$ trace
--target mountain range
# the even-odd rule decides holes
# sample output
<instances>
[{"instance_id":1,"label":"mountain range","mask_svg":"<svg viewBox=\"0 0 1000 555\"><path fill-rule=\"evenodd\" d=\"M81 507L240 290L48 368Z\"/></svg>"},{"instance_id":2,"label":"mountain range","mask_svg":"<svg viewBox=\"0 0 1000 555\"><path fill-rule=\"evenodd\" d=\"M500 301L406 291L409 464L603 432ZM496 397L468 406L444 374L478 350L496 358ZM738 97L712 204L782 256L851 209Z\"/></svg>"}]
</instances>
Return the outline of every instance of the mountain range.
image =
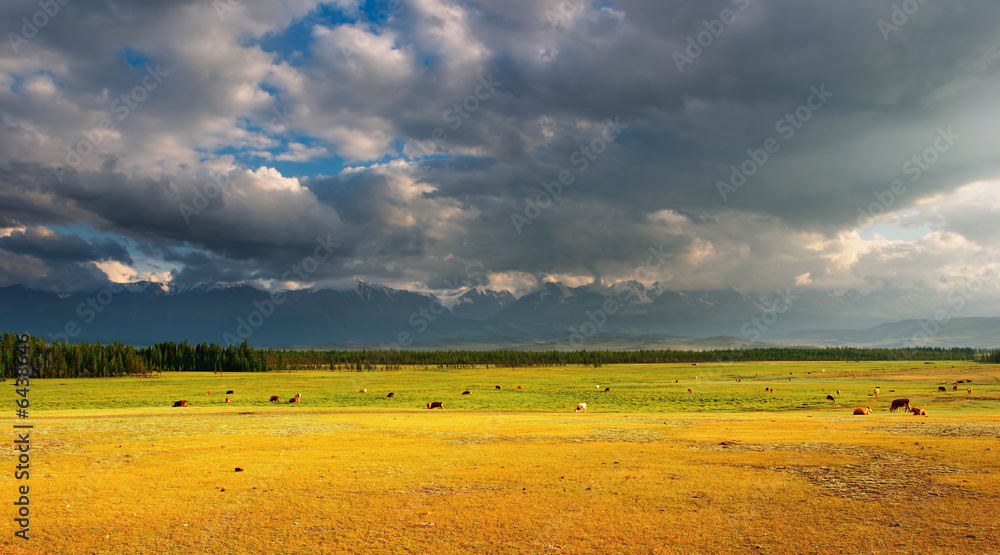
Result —
<instances>
[{"instance_id":1,"label":"mountain range","mask_svg":"<svg viewBox=\"0 0 1000 555\"><path fill-rule=\"evenodd\" d=\"M70 342L120 342L137 345L166 341L240 343L245 340L253 346L347 348L494 348L551 349L720 348L770 344L888 346L914 345L992 347L1000 345L1000 305L994 298L930 297L902 289L884 289L867 293L857 291L785 290L766 295L746 295L735 290L673 291L659 283L648 286L635 281L574 287L552 282L517 298L509 292L475 288L451 299L361 282L352 290L302 290L271 293L242 284L204 283L168 286L149 282L114 285L97 291L57 293L29 289L18 285L0 288L0 330L25 332Z\"/></svg>"}]
</instances>

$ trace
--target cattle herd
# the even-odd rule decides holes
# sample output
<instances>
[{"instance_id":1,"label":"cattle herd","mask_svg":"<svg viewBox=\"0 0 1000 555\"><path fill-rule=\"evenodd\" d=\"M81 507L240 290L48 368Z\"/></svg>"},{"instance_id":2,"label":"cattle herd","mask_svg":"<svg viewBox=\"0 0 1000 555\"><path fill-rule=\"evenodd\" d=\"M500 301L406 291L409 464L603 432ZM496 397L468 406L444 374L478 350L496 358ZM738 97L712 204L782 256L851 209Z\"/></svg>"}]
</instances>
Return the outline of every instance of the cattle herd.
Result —
<instances>
[{"instance_id":1,"label":"cattle herd","mask_svg":"<svg viewBox=\"0 0 1000 555\"><path fill-rule=\"evenodd\" d=\"M906 398L892 400L889 408L889 412L895 412L901 409L906 413L911 413L918 416L927 416L926 410L910 406L910 400ZM869 415L872 411L871 407L858 407L853 409L853 415ZM443 410L443 402L439 401L426 402L427 409L439 408ZM301 404L301 394L297 394L288 400L288 404ZM173 407L188 407L188 400L179 400L174 402ZM587 403L579 403L576 407L575 412L587 412ZM972 380L959 380L952 383L954 391L958 391L958 383L971 383ZM274 395L268 400L273 403L281 403L279 395ZM880 388L876 387L871 396L877 399L880 393ZM835 402L835 396L827 394L826 399L831 402ZM939 385L938 392L947 392L947 388ZM464 390L460 395L471 395L471 390ZM394 392L387 393L387 398L391 399L395 396ZM774 394L773 388L765 388L765 392ZM234 394L234 390L227 390L225 394L230 395ZM358 393L367 393L368 389L362 388ZM973 388L968 386L967 393L972 394ZM496 385L494 390L502 390L501 385ZM610 392L610 387L605 387L603 392ZM692 395L693 390L688 387L687 392ZM516 390L521 391L523 386L518 385ZM225 402L229 404L230 398L226 397ZM596 388L599 392L601 386L597 384ZM207 391L206 395L211 395L211 391ZM838 395L842 392L837 390Z\"/></svg>"}]
</instances>

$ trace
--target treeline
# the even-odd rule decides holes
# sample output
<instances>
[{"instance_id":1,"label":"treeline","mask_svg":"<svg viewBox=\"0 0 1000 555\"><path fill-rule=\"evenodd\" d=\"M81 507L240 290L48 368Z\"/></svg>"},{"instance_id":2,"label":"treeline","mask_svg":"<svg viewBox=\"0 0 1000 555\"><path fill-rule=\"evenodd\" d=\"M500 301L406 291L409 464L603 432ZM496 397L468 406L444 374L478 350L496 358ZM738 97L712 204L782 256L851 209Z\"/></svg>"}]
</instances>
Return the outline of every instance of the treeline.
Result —
<instances>
[{"instance_id":1,"label":"treeline","mask_svg":"<svg viewBox=\"0 0 1000 555\"><path fill-rule=\"evenodd\" d=\"M980 362L995 364L1000 364L1000 349L993 349L982 353L979 358Z\"/></svg>"},{"instance_id":2,"label":"treeline","mask_svg":"<svg viewBox=\"0 0 1000 555\"><path fill-rule=\"evenodd\" d=\"M421 366L429 368L526 367L585 365L598 367L609 364L688 363L780 361L883 361L966 360L1000 364L1000 351L969 348L807 348L787 347L698 351L658 350L616 351L575 351L451 350L447 351L313 350L288 350L252 348L245 342L240 345L197 344L166 342L146 347L136 347L116 342L108 345L83 343L69 344L58 341L47 343L37 337L29 336L32 376L47 378L141 376L151 377L164 372L190 371L213 372L257 372L299 369L327 369L337 371L375 371L398 370L405 366ZM17 339L13 333L4 333L0 344L0 378L8 379L14 376Z\"/></svg>"}]
</instances>

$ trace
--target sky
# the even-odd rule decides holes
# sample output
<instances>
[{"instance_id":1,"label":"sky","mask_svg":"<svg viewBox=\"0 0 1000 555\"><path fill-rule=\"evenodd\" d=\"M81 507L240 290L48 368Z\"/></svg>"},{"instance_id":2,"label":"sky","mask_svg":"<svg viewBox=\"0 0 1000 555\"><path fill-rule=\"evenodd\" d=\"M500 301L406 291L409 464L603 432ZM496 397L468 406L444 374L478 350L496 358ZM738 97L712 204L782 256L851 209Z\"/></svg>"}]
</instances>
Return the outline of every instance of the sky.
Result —
<instances>
[{"instance_id":1,"label":"sky","mask_svg":"<svg viewBox=\"0 0 1000 555\"><path fill-rule=\"evenodd\" d=\"M0 284L67 293L127 281L247 283L263 289L351 288L359 281L433 292L479 287L525 293L548 281L599 286L632 279L677 290L729 289L760 294L779 288L945 290L996 267L1000 248L1000 4L992 0L753 0L499 1L397 0L378 2L290 0L59 0L51 2L3 2L0 14Z\"/></svg>"}]
</instances>

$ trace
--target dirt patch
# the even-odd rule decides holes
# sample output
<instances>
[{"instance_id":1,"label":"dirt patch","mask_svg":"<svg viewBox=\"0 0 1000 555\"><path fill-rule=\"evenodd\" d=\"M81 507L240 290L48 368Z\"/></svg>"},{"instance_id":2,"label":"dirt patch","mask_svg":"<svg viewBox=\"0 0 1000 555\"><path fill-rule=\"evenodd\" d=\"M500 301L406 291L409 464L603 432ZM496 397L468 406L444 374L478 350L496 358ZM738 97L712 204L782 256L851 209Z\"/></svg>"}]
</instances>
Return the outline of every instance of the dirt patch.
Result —
<instances>
[{"instance_id":1,"label":"dirt patch","mask_svg":"<svg viewBox=\"0 0 1000 555\"><path fill-rule=\"evenodd\" d=\"M531 435L519 436L498 436L464 437L455 438L451 441L455 444L519 443L536 442L581 443L603 442L610 443L662 443L665 439L658 431L646 429L604 428L589 434L578 436L535 436Z\"/></svg>"},{"instance_id":2,"label":"dirt patch","mask_svg":"<svg viewBox=\"0 0 1000 555\"><path fill-rule=\"evenodd\" d=\"M931 477L935 475L968 472L956 468L939 465L930 465L918 458L896 453L883 453L870 460L833 467L810 467L796 466L774 467L775 471L788 472L806 479L834 496L857 500L874 499L900 501L913 501L936 497L951 497L978 498L978 493L947 484L935 483Z\"/></svg>"},{"instance_id":3,"label":"dirt patch","mask_svg":"<svg viewBox=\"0 0 1000 555\"><path fill-rule=\"evenodd\" d=\"M468 487L444 486L426 486L424 487L407 490L405 494L440 495L451 495L467 493L488 492L498 491L500 488L480 486Z\"/></svg>"},{"instance_id":4,"label":"dirt patch","mask_svg":"<svg viewBox=\"0 0 1000 555\"><path fill-rule=\"evenodd\" d=\"M887 424L869 427L870 430L910 435L917 435L939 437L972 437L995 438L1000 439L1000 425L963 424L930 423L918 422Z\"/></svg>"},{"instance_id":5,"label":"dirt patch","mask_svg":"<svg viewBox=\"0 0 1000 555\"><path fill-rule=\"evenodd\" d=\"M765 468L770 471L789 473L801 477L818 486L827 494L854 500L873 499L899 501L911 501L936 497L954 496L968 498L977 498L979 494L952 485L935 483L932 477L936 475L973 472L949 466L932 464L927 459L907 454L851 445L818 444L746 444L730 440L715 444L697 444L693 448L716 451L750 451L754 452L779 451L824 453L850 456L856 461L837 466L784 465Z\"/></svg>"}]
</instances>

